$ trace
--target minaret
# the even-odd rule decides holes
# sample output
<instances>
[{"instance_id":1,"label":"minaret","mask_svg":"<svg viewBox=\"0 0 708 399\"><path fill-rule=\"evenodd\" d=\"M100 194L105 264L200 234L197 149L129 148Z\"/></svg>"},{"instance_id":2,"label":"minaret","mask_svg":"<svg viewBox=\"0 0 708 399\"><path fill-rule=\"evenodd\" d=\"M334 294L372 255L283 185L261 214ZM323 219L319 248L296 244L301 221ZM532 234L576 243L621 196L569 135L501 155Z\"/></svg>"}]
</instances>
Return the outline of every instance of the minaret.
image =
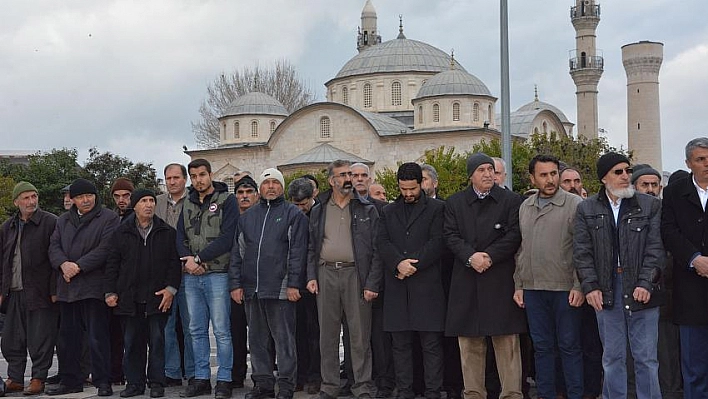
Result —
<instances>
[{"instance_id":1,"label":"minaret","mask_svg":"<svg viewBox=\"0 0 708 399\"><path fill-rule=\"evenodd\" d=\"M628 148L633 151L633 163L648 163L658 171L662 169L659 86L658 76L663 59L663 44L657 42L641 41L637 43L628 44L622 47L622 59L627 77L627 110L628 132Z\"/></svg>"},{"instance_id":2,"label":"minaret","mask_svg":"<svg viewBox=\"0 0 708 399\"><path fill-rule=\"evenodd\" d=\"M377 34L377 15L372 3L371 0L367 0L361 14L361 25L358 32L357 44L357 48L359 52L369 47L381 43L381 36Z\"/></svg>"},{"instance_id":3,"label":"minaret","mask_svg":"<svg viewBox=\"0 0 708 399\"><path fill-rule=\"evenodd\" d=\"M571 7L570 14L573 25L576 31L576 48L573 55L570 59L570 74L576 86L578 135L593 139L598 137L598 124L597 87L603 71L603 57L597 54L596 45L596 29L600 19L600 5L595 4L595 0L576 0L576 5Z\"/></svg>"}]
</instances>

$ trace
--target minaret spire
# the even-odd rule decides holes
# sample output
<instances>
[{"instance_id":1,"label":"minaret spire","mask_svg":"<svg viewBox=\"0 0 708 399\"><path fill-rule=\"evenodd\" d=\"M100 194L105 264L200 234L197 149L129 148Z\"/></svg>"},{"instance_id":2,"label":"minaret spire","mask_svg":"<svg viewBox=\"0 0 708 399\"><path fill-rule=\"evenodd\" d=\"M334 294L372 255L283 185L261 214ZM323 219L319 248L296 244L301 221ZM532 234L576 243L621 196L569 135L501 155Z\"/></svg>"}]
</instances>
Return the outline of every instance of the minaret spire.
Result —
<instances>
[{"instance_id":1,"label":"minaret spire","mask_svg":"<svg viewBox=\"0 0 708 399\"><path fill-rule=\"evenodd\" d=\"M359 52L369 47L381 43L381 37L377 31L377 14L371 0L367 0L361 14L361 25L358 31L357 42L357 48Z\"/></svg>"},{"instance_id":2,"label":"minaret spire","mask_svg":"<svg viewBox=\"0 0 708 399\"><path fill-rule=\"evenodd\" d=\"M399 14L399 34L397 38L398 39L406 39L406 38L403 32L403 21L402 23L403 18L402 14Z\"/></svg>"}]
</instances>

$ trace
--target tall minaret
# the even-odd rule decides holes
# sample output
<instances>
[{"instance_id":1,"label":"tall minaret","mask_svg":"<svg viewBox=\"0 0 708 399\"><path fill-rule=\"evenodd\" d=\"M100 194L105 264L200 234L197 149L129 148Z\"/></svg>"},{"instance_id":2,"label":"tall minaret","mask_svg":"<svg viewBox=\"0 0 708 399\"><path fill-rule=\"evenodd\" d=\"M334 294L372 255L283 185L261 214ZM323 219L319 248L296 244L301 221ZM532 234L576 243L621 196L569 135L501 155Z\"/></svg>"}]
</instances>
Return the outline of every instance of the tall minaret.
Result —
<instances>
[{"instance_id":1,"label":"tall minaret","mask_svg":"<svg viewBox=\"0 0 708 399\"><path fill-rule=\"evenodd\" d=\"M628 131L628 148L633 151L633 162L638 163L647 163L657 170L662 171L659 86L658 76L663 59L663 44L658 42L642 41L637 43L628 44L622 47L622 58L627 77L627 109Z\"/></svg>"},{"instance_id":2,"label":"tall minaret","mask_svg":"<svg viewBox=\"0 0 708 399\"><path fill-rule=\"evenodd\" d=\"M603 71L603 57L597 54L596 45L596 29L600 19L600 5L595 4L595 0L576 0L576 5L571 8L570 12L572 23L576 31L576 48L573 55L570 59L570 74L576 86L577 108L577 127L578 135L593 139L598 136L598 114L597 97L598 91L597 87Z\"/></svg>"},{"instance_id":3,"label":"tall minaret","mask_svg":"<svg viewBox=\"0 0 708 399\"><path fill-rule=\"evenodd\" d=\"M367 0L361 14L361 25L359 29L357 41L357 48L359 52L369 47L381 43L381 36L377 34L377 15L372 3L371 0Z\"/></svg>"}]
</instances>

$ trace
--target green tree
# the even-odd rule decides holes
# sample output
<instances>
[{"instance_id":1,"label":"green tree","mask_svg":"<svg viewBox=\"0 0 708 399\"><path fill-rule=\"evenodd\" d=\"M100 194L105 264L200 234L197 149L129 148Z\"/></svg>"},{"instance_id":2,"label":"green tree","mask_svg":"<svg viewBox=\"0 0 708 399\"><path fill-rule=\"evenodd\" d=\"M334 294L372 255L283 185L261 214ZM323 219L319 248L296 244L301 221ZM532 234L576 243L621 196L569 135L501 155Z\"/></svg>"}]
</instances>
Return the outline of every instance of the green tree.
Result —
<instances>
[{"instance_id":1,"label":"green tree","mask_svg":"<svg viewBox=\"0 0 708 399\"><path fill-rule=\"evenodd\" d=\"M16 183L12 177L6 176L0 176L0 223L4 222L15 210L14 203L13 205L12 191Z\"/></svg>"}]
</instances>

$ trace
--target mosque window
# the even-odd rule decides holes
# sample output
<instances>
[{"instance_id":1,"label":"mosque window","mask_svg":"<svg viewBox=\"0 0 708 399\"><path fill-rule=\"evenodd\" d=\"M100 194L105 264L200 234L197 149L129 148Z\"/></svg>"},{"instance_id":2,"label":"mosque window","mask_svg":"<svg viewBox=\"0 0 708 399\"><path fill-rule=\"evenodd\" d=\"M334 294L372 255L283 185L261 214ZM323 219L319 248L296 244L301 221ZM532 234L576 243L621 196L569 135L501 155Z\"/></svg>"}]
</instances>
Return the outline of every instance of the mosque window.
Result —
<instances>
[{"instance_id":1,"label":"mosque window","mask_svg":"<svg viewBox=\"0 0 708 399\"><path fill-rule=\"evenodd\" d=\"M343 88L342 86L342 103L344 104L348 104L348 89L345 85Z\"/></svg>"},{"instance_id":2,"label":"mosque window","mask_svg":"<svg viewBox=\"0 0 708 399\"><path fill-rule=\"evenodd\" d=\"M476 101L473 105L473 120L474 122L478 122L479 120L479 103L476 103Z\"/></svg>"},{"instance_id":3,"label":"mosque window","mask_svg":"<svg viewBox=\"0 0 708 399\"><path fill-rule=\"evenodd\" d=\"M237 121L235 121L233 126L234 126L233 138L235 139L239 139L240 137L240 129L239 122Z\"/></svg>"},{"instance_id":4,"label":"mosque window","mask_svg":"<svg viewBox=\"0 0 708 399\"><path fill-rule=\"evenodd\" d=\"M422 124L424 120L423 117L423 108L424 107L420 106L418 108L418 123Z\"/></svg>"},{"instance_id":5,"label":"mosque window","mask_svg":"<svg viewBox=\"0 0 708 399\"><path fill-rule=\"evenodd\" d=\"M488 106L487 121L491 123L491 120L493 120L492 106L490 103Z\"/></svg>"},{"instance_id":6,"label":"mosque window","mask_svg":"<svg viewBox=\"0 0 708 399\"><path fill-rule=\"evenodd\" d=\"M227 126L225 122L224 122L222 126L223 127L223 131L222 138L225 139L226 139L227 131Z\"/></svg>"},{"instance_id":7,"label":"mosque window","mask_svg":"<svg viewBox=\"0 0 708 399\"><path fill-rule=\"evenodd\" d=\"M460 103L455 102L452 106L452 117L453 121L459 121L460 119Z\"/></svg>"},{"instance_id":8,"label":"mosque window","mask_svg":"<svg viewBox=\"0 0 708 399\"><path fill-rule=\"evenodd\" d=\"M440 113L439 104L433 104L433 122L439 122L440 120Z\"/></svg>"},{"instance_id":9,"label":"mosque window","mask_svg":"<svg viewBox=\"0 0 708 399\"><path fill-rule=\"evenodd\" d=\"M401 91L401 83L399 82L393 82L391 87L392 101L392 105L395 106L399 106L402 104Z\"/></svg>"},{"instance_id":10,"label":"mosque window","mask_svg":"<svg viewBox=\"0 0 708 399\"><path fill-rule=\"evenodd\" d=\"M331 132L330 127L331 125L330 118L326 116L323 116L320 120L320 138L323 139L329 139L331 136Z\"/></svg>"},{"instance_id":11,"label":"mosque window","mask_svg":"<svg viewBox=\"0 0 708 399\"><path fill-rule=\"evenodd\" d=\"M548 129L547 123L545 120L542 124L542 130L544 134L547 133L547 127Z\"/></svg>"},{"instance_id":12,"label":"mosque window","mask_svg":"<svg viewBox=\"0 0 708 399\"><path fill-rule=\"evenodd\" d=\"M364 86L363 90L364 96L364 107L367 108L371 108L372 106L372 91L371 84L367 83Z\"/></svg>"},{"instance_id":13,"label":"mosque window","mask_svg":"<svg viewBox=\"0 0 708 399\"><path fill-rule=\"evenodd\" d=\"M258 121L254 120L251 123L251 137L256 138L258 137Z\"/></svg>"},{"instance_id":14,"label":"mosque window","mask_svg":"<svg viewBox=\"0 0 708 399\"><path fill-rule=\"evenodd\" d=\"M276 127L276 122L274 121L270 121L270 132L271 134L275 131Z\"/></svg>"},{"instance_id":15,"label":"mosque window","mask_svg":"<svg viewBox=\"0 0 708 399\"><path fill-rule=\"evenodd\" d=\"M539 133L538 128L539 127L534 127L534 134L538 134Z\"/></svg>"}]
</instances>

